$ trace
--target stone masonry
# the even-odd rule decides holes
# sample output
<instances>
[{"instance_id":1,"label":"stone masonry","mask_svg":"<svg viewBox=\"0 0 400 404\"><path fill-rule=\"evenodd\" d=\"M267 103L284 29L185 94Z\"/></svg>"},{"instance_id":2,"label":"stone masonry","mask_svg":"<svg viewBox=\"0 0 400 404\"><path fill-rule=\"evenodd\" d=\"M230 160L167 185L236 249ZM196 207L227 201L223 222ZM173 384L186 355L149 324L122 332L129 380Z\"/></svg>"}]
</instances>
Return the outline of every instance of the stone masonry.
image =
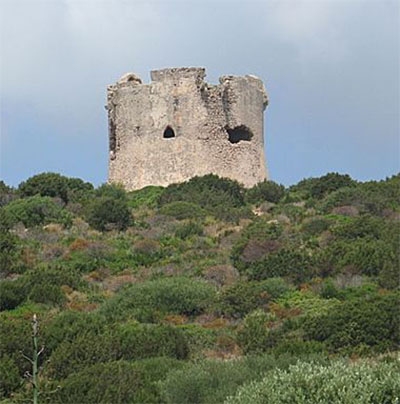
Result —
<instances>
[{"instance_id":1,"label":"stone masonry","mask_svg":"<svg viewBox=\"0 0 400 404\"><path fill-rule=\"evenodd\" d=\"M212 85L204 82L205 68L169 68L151 72L151 82L144 85L138 76L132 73L126 74L115 84L108 87L107 105L109 124L109 182L122 183L127 190L134 190L150 185L166 186L172 183L182 182L193 177L211 173L236 180L245 186L250 187L267 178L267 173L264 155L263 128L263 113L268 103L268 98L262 81L254 76L222 76L219 80L220 84Z\"/></svg>"}]
</instances>

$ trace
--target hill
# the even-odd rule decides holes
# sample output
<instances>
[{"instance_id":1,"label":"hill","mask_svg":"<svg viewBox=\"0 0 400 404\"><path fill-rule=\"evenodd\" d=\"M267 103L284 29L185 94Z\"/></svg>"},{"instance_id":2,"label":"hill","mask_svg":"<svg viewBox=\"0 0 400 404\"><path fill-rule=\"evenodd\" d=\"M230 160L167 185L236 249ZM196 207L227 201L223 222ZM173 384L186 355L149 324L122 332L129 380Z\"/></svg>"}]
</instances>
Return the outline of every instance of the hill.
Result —
<instances>
[{"instance_id":1,"label":"hill","mask_svg":"<svg viewBox=\"0 0 400 404\"><path fill-rule=\"evenodd\" d=\"M357 182L346 175L331 173L321 177L306 179L288 188L270 181L261 183L247 190L234 181L209 175L166 187L149 187L128 193L116 185L103 185L97 188L81 180L44 172L28 179L16 189L0 183L0 342L0 396L3 403L26 402L31 397L31 389L22 376L32 367L22 356L32 353L31 318L36 312L40 324L39 343L45 347L40 360L39 384L42 400L54 403L241 403L271 402L394 403L400 395L398 347L400 341L399 312L399 262L400 174L382 181Z\"/></svg>"}]
</instances>

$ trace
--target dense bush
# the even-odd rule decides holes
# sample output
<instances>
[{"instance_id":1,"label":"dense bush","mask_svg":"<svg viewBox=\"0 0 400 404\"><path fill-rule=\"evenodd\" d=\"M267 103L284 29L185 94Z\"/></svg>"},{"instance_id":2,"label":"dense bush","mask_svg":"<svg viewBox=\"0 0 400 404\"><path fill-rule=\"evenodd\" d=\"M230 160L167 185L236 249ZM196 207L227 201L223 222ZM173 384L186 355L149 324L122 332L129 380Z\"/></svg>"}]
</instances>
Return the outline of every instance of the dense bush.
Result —
<instances>
[{"instance_id":1,"label":"dense bush","mask_svg":"<svg viewBox=\"0 0 400 404\"><path fill-rule=\"evenodd\" d=\"M86 218L89 224L96 229L101 231L117 229L118 230L124 230L131 224L132 220L131 213L125 198L117 198L109 196L99 196L90 202L87 207L86 214Z\"/></svg>"},{"instance_id":2,"label":"dense bush","mask_svg":"<svg viewBox=\"0 0 400 404\"><path fill-rule=\"evenodd\" d=\"M350 176L346 174L345 175L337 173L329 173L325 175L318 178L313 178L305 179L290 188L290 192L298 192L302 193L304 198L311 197L316 199L320 199L328 194L336 190L341 188L355 186L356 182L352 180Z\"/></svg>"},{"instance_id":3,"label":"dense bush","mask_svg":"<svg viewBox=\"0 0 400 404\"><path fill-rule=\"evenodd\" d=\"M18 190L21 196L25 197L38 195L42 196L57 197L62 199L67 204L71 199L77 198L81 192L87 193L93 189L92 185L77 178L69 178L56 173L41 173L30 178L19 185Z\"/></svg>"},{"instance_id":4,"label":"dense bush","mask_svg":"<svg viewBox=\"0 0 400 404\"><path fill-rule=\"evenodd\" d=\"M307 250L293 249L282 249L282 250L269 254L261 260L251 264L244 273L252 280L261 280L274 277L288 277L297 283L301 283L310 279L314 275L315 259Z\"/></svg>"},{"instance_id":5,"label":"dense bush","mask_svg":"<svg viewBox=\"0 0 400 404\"><path fill-rule=\"evenodd\" d=\"M254 380L260 380L265 373L270 370L276 368L285 369L291 364L295 364L298 358L288 355L279 356L267 355L260 356L249 356L238 359L227 361L206 360L195 363L189 363L181 369L176 370L169 373L164 381L160 382L161 388L162 398L167 404L188 403L208 404L211 403L223 403L227 396L234 394L237 389L244 384Z\"/></svg>"},{"instance_id":6,"label":"dense bush","mask_svg":"<svg viewBox=\"0 0 400 404\"><path fill-rule=\"evenodd\" d=\"M162 278L132 285L126 288L113 298L106 302L100 310L110 319L118 319L135 318L140 321L154 321L159 313L172 313L190 315L195 315L201 313L213 302L215 295L215 291L213 287L203 281L181 277L172 277L170 278Z\"/></svg>"},{"instance_id":7,"label":"dense bush","mask_svg":"<svg viewBox=\"0 0 400 404\"><path fill-rule=\"evenodd\" d=\"M243 207L245 203L244 198L244 190L236 181L219 177L211 174L200 177L195 177L186 182L179 184L174 184L167 187L160 196L159 201L159 207L178 201L184 201L199 205L210 213L225 220L237 220L237 214L248 215L247 211L238 212L237 208Z\"/></svg>"},{"instance_id":8,"label":"dense bush","mask_svg":"<svg viewBox=\"0 0 400 404\"><path fill-rule=\"evenodd\" d=\"M192 219L199 218L204 216L206 212L198 205L194 203L190 202L182 201L175 201L165 205L160 208L159 213L165 215L171 216L179 220L186 219Z\"/></svg>"},{"instance_id":9,"label":"dense bush","mask_svg":"<svg viewBox=\"0 0 400 404\"><path fill-rule=\"evenodd\" d=\"M51 355L47 371L53 378L64 378L71 374L81 370L85 367L98 363L119 360L136 360L154 357L164 356L179 359L186 359L189 353L187 344L182 332L177 328L167 325L159 325L132 323L126 323L113 328L109 327L100 334L95 333L93 329L89 333L81 334L71 340L64 341L57 346Z\"/></svg>"},{"instance_id":10,"label":"dense bush","mask_svg":"<svg viewBox=\"0 0 400 404\"><path fill-rule=\"evenodd\" d=\"M48 224L49 223L58 223L68 227L72 222L72 216L69 212L65 210L50 197L44 197L38 195L29 197L22 199L18 199L11 202L3 208L7 219L10 223L12 225L22 222L26 227L30 227Z\"/></svg>"},{"instance_id":11,"label":"dense bush","mask_svg":"<svg viewBox=\"0 0 400 404\"><path fill-rule=\"evenodd\" d=\"M400 368L398 363L384 363L376 364L365 362L354 364L343 362L337 362L330 365L320 365L312 363L300 363L290 366L288 370L277 370L267 373L261 382L252 382L242 387L237 393L226 400L226 404L254 404L269 403L273 404L290 403L306 404L311 403L354 404L370 404L397 403L400 395L400 381L398 374Z\"/></svg>"},{"instance_id":12,"label":"dense bush","mask_svg":"<svg viewBox=\"0 0 400 404\"><path fill-rule=\"evenodd\" d=\"M383 352L387 350L396 349L400 342L400 311L399 307L400 300L398 294L394 293L381 296L377 294L370 296L367 300L365 297L358 299L343 302L338 306L333 307L328 313L308 318L303 325L307 338L325 342L329 349L333 352L341 351L348 352L353 352L358 349L362 353L368 353L372 350Z\"/></svg>"},{"instance_id":13,"label":"dense bush","mask_svg":"<svg viewBox=\"0 0 400 404\"><path fill-rule=\"evenodd\" d=\"M159 393L158 382L166 377L170 370L181 367L181 362L171 358L164 357L162 358L152 358L135 362L121 361L117 361L95 364L67 377L60 385L55 394L47 394L52 403L69 404L83 403L88 404L98 404L153 403L161 401Z\"/></svg>"},{"instance_id":14,"label":"dense bush","mask_svg":"<svg viewBox=\"0 0 400 404\"><path fill-rule=\"evenodd\" d=\"M19 238L13 234L8 231L4 231L0 230L0 278L6 275L10 274L14 272L19 272L23 269L23 265L21 261L21 244Z\"/></svg>"},{"instance_id":15,"label":"dense bush","mask_svg":"<svg viewBox=\"0 0 400 404\"><path fill-rule=\"evenodd\" d=\"M14 361L6 355L0 358L0 399L7 397L22 384L21 379L19 374L19 370Z\"/></svg>"},{"instance_id":16,"label":"dense bush","mask_svg":"<svg viewBox=\"0 0 400 404\"><path fill-rule=\"evenodd\" d=\"M264 181L259 183L254 186L246 191L246 200L253 204L257 204L261 203L265 201L270 202L277 203L283 198L285 194L285 190L284 186L276 183L272 181L268 181Z\"/></svg>"},{"instance_id":17,"label":"dense bush","mask_svg":"<svg viewBox=\"0 0 400 404\"><path fill-rule=\"evenodd\" d=\"M240 281L222 290L218 299L218 306L222 313L237 318L239 318L260 307L266 308L270 301L279 297L286 292L290 290L290 286L281 278L271 278L260 282L248 282Z\"/></svg>"},{"instance_id":18,"label":"dense bush","mask_svg":"<svg viewBox=\"0 0 400 404\"><path fill-rule=\"evenodd\" d=\"M191 221L190 221L186 223L182 223L175 228L175 236L181 239L186 239L192 236L199 236L203 235L203 226L202 226L198 223Z\"/></svg>"}]
</instances>

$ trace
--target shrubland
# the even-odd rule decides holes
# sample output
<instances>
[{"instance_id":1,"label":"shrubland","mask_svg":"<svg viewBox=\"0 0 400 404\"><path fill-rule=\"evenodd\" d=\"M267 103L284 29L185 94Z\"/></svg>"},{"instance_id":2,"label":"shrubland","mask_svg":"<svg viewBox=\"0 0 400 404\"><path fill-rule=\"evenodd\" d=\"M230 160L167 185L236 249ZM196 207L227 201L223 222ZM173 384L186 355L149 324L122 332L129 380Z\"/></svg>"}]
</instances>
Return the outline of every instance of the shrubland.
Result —
<instances>
[{"instance_id":1,"label":"shrubland","mask_svg":"<svg viewBox=\"0 0 400 404\"><path fill-rule=\"evenodd\" d=\"M129 193L117 185L102 185L96 188L82 180L45 172L28 179L15 189L0 181L0 403L29 402L32 388L24 376L31 366L23 356L32 353L30 321L34 312L40 321L39 339L44 350L39 362L39 387L42 401L57 403L304 403L324 402L341 403L396 403L400 399L398 346L400 341L399 304L400 174L382 181L357 182L347 175L335 173L303 180L288 188L268 180L248 190L234 181L209 175L166 187L149 187Z\"/></svg>"}]
</instances>

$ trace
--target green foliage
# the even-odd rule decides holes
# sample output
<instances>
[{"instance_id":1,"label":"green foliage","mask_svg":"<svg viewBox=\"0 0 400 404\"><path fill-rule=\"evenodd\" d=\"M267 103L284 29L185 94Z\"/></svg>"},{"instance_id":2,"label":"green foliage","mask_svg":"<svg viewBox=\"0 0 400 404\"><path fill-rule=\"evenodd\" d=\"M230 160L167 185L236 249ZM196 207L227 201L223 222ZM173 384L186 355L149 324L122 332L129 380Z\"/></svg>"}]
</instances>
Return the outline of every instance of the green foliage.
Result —
<instances>
[{"instance_id":1,"label":"green foliage","mask_svg":"<svg viewBox=\"0 0 400 404\"><path fill-rule=\"evenodd\" d=\"M175 230L175 236L181 239L186 239L192 236L199 236L203 235L203 228L199 223L191 221L189 221L189 222L178 225Z\"/></svg>"},{"instance_id":2,"label":"green foliage","mask_svg":"<svg viewBox=\"0 0 400 404\"><path fill-rule=\"evenodd\" d=\"M265 201L274 203L278 203L284 197L285 193L285 187L272 181L268 181L264 180L264 181L257 184L251 188L246 191L246 200L250 203L255 204L259 204Z\"/></svg>"},{"instance_id":3,"label":"green foliage","mask_svg":"<svg viewBox=\"0 0 400 404\"><path fill-rule=\"evenodd\" d=\"M1 207L7 204L17 197L14 189L6 185L4 181L0 180L0 207Z\"/></svg>"},{"instance_id":4,"label":"green foliage","mask_svg":"<svg viewBox=\"0 0 400 404\"><path fill-rule=\"evenodd\" d=\"M171 216L179 220L200 218L205 216L205 212L200 206L196 204L191 202L181 201L175 201L165 205L160 208L159 213L164 215Z\"/></svg>"},{"instance_id":5,"label":"green foliage","mask_svg":"<svg viewBox=\"0 0 400 404\"><path fill-rule=\"evenodd\" d=\"M317 316L309 317L303 326L308 338L325 342L332 352L342 351L353 352L355 348L361 349L360 353L364 352L369 353L372 348L377 351L383 352L389 349L395 349L400 342L400 323L399 298L398 294L381 295L372 296L367 299L363 298L344 302L338 306L333 307L328 313Z\"/></svg>"},{"instance_id":6,"label":"green foliage","mask_svg":"<svg viewBox=\"0 0 400 404\"><path fill-rule=\"evenodd\" d=\"M9 397L12 392L18 388L21 384L21 379L19 374L19 370L15 363L11 358L6 355L0 359L0 399L7 397Z\"/></svg>"},{"instance_id":7,"label":"green foliage","mask_svg":"<svg viewBox=\"0 0 400 404\"><path fill-rule=\"evenodd\" d=\"M56 378L64 378L88 366L98 363L119 360L136 360L154 357L164 356L179 359L186 359L189 353L187 344L182 332L177 328L167 325L160 325L132 323L125 323L114 328L108 327L99 335L92 330L88 333L82 334L71 340L64 341L57 346L51 355L48 370L50 376Z\"/></svg>"},{"instance_id":8,"label":"green foliage","mask_svg":"<svg viewBox=\"0 0 400 404\"><path fill-rule=\"evenodd\" d=\"M306 234L312 236L316 236L329 229L330 225L330 221L327 219L323 217L316 217L311 220L305 221L302 225L302 231Z\"/></svg>"},{"instance_id":9,"label":"green foliage","mask_svg":"<svg viewBox=\"0 0 400 404\"><path fill-rule=\"evenodd\" d=\"M158 199L163 191L163 187L157 186L148 186L139 190L133 191L128 194L129 203L129 207L134 209L139 208L156 208Z\"/></svg>"},{"instance_id":10,"label":"green foliage","mask_svg":"<svg viewBox=\"0 0 400 404\"><path fill-rule=\"evenodd\" d=\"M262 310L258 309L245 316L242 327L238 331L237 338L237 342L245 354L254 353L258 353L266 351L272 344L269 338L267 325L268 317L266 313Z\"/></svg>"},{"instance_id":11,"label":"green foliage","mask_svg":"<svg viewBox=\"0 0 400 404\"><path fill-rule=\"evenodd\" d=\"M57 404L74 404L78 403L93 404L107 404L111 403L116 404L135 403L139 404L160 402L160 399L157 382L163 379L170 370L181 367L181 363L171 358L153 358L135 362L117 361L96 364L86 368L76 374L72 374L63 381L55 394L49 395L52 403Z\"/></svg>"},{"instance_id":12,"label":"green foliage","mask_svg":"<svg viewBox=\"0 0 400 404\"><path fill-rule=\"evenodd\" d=\"M21 261L21 253L20 248L21 244L19 238L13 234L7 231L0 231L0 274L4 276L15 272L19 272L23 269L23 265Z\"/></svg>"},{"instance_id":13,"label":"green foliage","mask_svg":"<svg viewBox=\"0 0 400 404\"><path fill-rule=\"evenodd\" d=\"M296 283L301 283L310 279L314 273L315 259L307 250L293 249L282 249L278 251L268 254L265 258L250 265L245 272L250 279L255 280L261 280L274 277L288 277Z\"/></svg>"},{"instance_id":14,"label":"green foliage","mask_svg":"<svg viewBox=\"0 0 400 404\"><path fill-rule=\"evenodd\" d=\"M19 279L15 280L4 280L0 281L0 311L11 310L15 308L19 305L26 299L26 295L27 291L25 283Z\"/></svg>"},{"instance_id":15,"label":"green foliage","mask_svg":"<svg viewBox=\"0 0 400 404\"><path fill-rule=\"evenodd\" d=\"M43 225L50 223L58 223L68 227L72 222L72 215L65 210L50 197L44 197L37 195L35 196L29 197L22 199L18 199L11 202L3 208L7 219L11 225L21 222L27 227Z\"/></svg>"},{"instance_id":16,"label":"green foliage","mask_svg":"<svg viewBox=\"0 0 400 404\"><path fill-rule=\"evenodd\" d=\"M198 205L217 217L222 219L236 221L238 215L248 215L248 211L241 211L237 209L243 207L245 203L244 198L244 189L235 181L229 179L221 178L212 174L201 177L195 177L186 182L179 184L174 184L167 187L160 196L159 201L159 206L161 207L172 202L181 201L193 203Z\"/></svg>"},{"instance_id":17,"label":"green foliage","mask_svg":"<svg viewBox=\"0 0 400 404\"><path fill-rule=\"evenodd\" d=\"M159 313L171 313L189 315L194 315L202 313L213 301L215 296L215 291L212 286L203 281L181 277L173 277L169 278L163 278L131 285L122 291L104 304L100 311L113 320L120 319L135 318L140 321L154 321Z\"/></svg>"},{"instance_id":18,"label":"green foliage","mask_svg":"<svg viewBox=\"0 0 400 404\"><path fill-rule=\"evenodd\" d=\"M41 173L30 178L19 185L18 190L22 197L27 197L36 195L61 198L64 203L68 203L72 199L76 198L81 192L88 192L94 189L92 185L77 178L69 178L56 173Z\"/></svg>"},{"instance_id":19,"label":"green foliage","mask_svg":"<svg viewBox=\"0 0 400 404\"><path fill-rule=\"evenodd\" d=\"M395 404L400 394L400 381L398 374L400 368L398 363L385 363L375 364L368 362L363 362L356 364L349 364L345 362L335 362L330 365L323 365L300 362L298 364L290 366L288 370L277 370L270 372L259 382L252 382L242 387L235 395L228 398L224 403L229 404L254 404L269 403L273 404L290 403L306 404L311 403L356 404Z\"/></svg>"},{"instance_id":20,"label":"green foliage","mask_svg":"<svg viewBox=\"0 0 400 404\"><path fill-rule=\"evenodd\" d=\"M248 282L240 281L224 289L220 294L218 300L218 308L223 314L231 316L235 318L239 318L260 307L266 308L270 301L279 297L290 290L290 286L281 278L272 278L259 282Z\"/></svg>"},{"instance_id":21,"label":"green foliage","mask_svg":"<svg viewBox=\"0 0 400 404\"><path fill-rule=\"evenodd\" d=\"M132 223L131 213L125 198L121 198L108 196L99 196L91 201L87 207L86 214L86 218L89 224L94 228L101 231L117 229L115 230L124 230ZM108 190L103 193L108 194Z\"/></svg>"},{"instance_id":22,"label":"green foliage","mask_svg":"<svg viewBox=\"0 0 400 404\"><path fill-rule=\"evenodd\" d=\"M285 369L291 364L296 363L297 359L294 357L286 355L282 356L263 355L259 356L249 356L238 359L227 361L206 360L195 363L189 363L181 369L178 369L168 373L164 381L160 382L160 387L162 398L167 404L186 403L206 404L213 403L223 403L227 396L234 394L239 387L252 380L260 380L264 373L272 369L279 368Z\"/></svg>"},{"instance_id":23,"label":"green foliage","mask_svg":"<svg viewBox=\"0 0 400 404\"><path fill-rule=\"evenodd\" d=\"M338 189L346 187L350 187L355 186L356 182L348 175L344 175L337 173L329 173L325 175L318 178L311 178L302 180L298 184L291 187L289 191L299 192L303 194L306 198L311 197L317 199L321 199L328 194Z\"/></svg>"}]
</instances>

